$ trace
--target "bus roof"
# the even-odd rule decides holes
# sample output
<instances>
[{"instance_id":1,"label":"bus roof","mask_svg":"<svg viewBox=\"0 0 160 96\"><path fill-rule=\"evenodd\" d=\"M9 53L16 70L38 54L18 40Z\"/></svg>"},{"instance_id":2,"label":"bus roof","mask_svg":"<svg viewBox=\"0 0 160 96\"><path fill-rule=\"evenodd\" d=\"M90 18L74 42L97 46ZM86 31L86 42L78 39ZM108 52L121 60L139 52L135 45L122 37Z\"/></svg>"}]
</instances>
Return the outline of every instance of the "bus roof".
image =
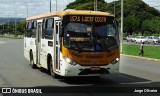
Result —
<instances>
[{"instance_id":1,"label":"bus roof","mask_svg":"<svg viewBox=\"0 0 160 96\"><path fill-rule=\"evenodd\" d=\"M90 11L86 10L88 11L84 10L67 10L63 11L60 11L48 13L40 15L30 17L26 19L27 21L32 20L41 19L46 17L57 16L63 17L65 15L85 15L83 14L88 15L95 15L108 16L114 16L111 14L106 12L94 11Z\"/></svg>"}]
</instances>

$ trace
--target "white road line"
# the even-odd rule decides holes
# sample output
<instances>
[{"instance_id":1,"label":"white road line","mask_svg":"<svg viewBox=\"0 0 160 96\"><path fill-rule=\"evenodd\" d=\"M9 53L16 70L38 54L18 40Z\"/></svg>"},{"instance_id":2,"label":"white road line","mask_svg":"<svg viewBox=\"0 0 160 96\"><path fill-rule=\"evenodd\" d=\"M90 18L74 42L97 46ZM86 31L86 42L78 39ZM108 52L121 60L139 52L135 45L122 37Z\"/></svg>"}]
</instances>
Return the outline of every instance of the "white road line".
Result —
<instances>
[{"instance_id":1,"label":"white road line","mask_svg":"<svg viewBox=\"0 0 160 96\"><path fill-rule=\"evenodd\" d=\"M151 81L146 81L142 82L135 82L123 83L119 83L122 84L145 84L154 83Z\"/></svg>"},{"instance_id":2,"label":"white road line","mask_svg":"<svg viewBox=\"0 0 160 96\"><path fill-rule=\"evenodd\" d=\"M0 41L0 44L4 44L6 42Z\"/></svg>"}]
</instances>

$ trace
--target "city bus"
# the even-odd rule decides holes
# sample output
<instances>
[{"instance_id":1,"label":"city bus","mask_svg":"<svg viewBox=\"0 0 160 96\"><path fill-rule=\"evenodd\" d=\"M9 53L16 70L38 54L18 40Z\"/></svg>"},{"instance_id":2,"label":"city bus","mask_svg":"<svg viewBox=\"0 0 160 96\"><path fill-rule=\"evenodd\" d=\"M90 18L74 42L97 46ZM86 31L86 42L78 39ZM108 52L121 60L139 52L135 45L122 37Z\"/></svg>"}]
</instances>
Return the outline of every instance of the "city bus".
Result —
<instances>
[{"instance_id":1,"label":"city bus","mask_svg":"<svg viewBox=\"0 0 160 96\"><path fill-rule=\"evenodd\" d=\"M55 78L58 76L68 77L79 76L98 76L108 74L115 74L119 72L120 49L119 45L120 45L118 29L116 21L113 15L109 13L97 11L71 10L66 10L62 11L53 12L36 16L30 17L26 19L26 30L24 34L24 57L28 59L32 68L40 68L47 69L51 76Z\"/></svg>"}]
</instances>

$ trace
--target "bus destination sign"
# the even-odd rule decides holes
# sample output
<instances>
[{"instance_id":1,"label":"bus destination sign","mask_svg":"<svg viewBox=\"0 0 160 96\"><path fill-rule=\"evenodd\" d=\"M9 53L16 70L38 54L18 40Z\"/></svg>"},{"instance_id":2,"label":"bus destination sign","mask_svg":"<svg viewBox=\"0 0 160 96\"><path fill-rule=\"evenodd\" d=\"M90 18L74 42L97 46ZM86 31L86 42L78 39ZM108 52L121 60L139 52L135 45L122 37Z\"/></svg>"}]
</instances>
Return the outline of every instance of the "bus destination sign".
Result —
<instances>
[{"instance_id":1,"label":"bus destination sign","mask_svg":"<svg viewBox=\"0 0 160 96\"><path fill-rule=\"evenodd\" d=\"M106 17L104 16L70 16L70 21L77 22L93 22L102 23L106 23Z\"/></svg>"}]
</instances>

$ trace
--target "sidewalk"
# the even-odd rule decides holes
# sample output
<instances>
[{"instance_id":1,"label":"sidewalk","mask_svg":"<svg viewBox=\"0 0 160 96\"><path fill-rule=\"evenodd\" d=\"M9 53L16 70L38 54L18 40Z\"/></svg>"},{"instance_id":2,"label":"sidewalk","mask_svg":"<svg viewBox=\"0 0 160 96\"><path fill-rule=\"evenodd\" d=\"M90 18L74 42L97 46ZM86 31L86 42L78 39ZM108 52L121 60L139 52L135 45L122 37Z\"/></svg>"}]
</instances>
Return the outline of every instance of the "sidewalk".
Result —
<instances>
[{"instance_id":1,"label":"sidewalk","mask_svg":"<svg viewBox=\"0 0 160 96\"><path fill-rule=\"evenodd\" d=\"M142 59L147 60L153 61L160 62L160 59L149 58L145 57L137 56L132 55L120 54L121 55L129 57Z\"/></svg>"}]
</instances>

